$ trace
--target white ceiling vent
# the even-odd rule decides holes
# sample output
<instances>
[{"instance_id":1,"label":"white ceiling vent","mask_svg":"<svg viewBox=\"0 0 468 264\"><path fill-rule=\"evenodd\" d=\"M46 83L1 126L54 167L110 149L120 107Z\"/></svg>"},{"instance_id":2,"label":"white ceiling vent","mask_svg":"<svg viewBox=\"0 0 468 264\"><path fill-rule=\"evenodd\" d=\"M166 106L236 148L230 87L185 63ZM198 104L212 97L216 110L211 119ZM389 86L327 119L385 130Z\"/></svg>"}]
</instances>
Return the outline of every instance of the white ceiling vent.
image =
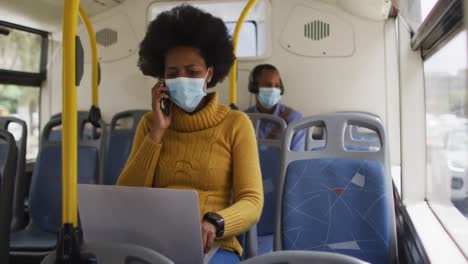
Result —
<instances>
[{"instance_id":1,"label":"white ceiling vent","mask_svg":"<svg viewBox=\"0 0 468 264\"><path fill-rule=\"evenodd\" d=\"M320 57L328 56L335 57L341 57L352 56L355 50L354 31L352 24L338 16L343 11L337 11L337 13L331 13L331 12L300 5L298 5L290 13L287 22L280 39L282 47L292 53L303 56Z\"/></svg>"}]
</instances>

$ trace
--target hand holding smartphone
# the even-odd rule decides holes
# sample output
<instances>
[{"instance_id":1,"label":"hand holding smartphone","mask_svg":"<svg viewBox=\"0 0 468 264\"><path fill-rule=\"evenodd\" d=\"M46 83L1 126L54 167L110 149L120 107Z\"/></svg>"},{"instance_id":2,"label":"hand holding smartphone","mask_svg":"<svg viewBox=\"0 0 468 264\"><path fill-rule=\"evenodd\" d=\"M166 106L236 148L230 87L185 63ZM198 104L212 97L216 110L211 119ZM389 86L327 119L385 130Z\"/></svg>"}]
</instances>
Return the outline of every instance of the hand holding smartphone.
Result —
<instances>
[{"instance_id":1,"label":"hand holding smartphone","mask_svg":"<svg viewBox=\"0 0 468 264\"><path fill-rule=\"evenodd\" d=\"M161 98L159 102L160 108L162 112L165 116L170 116L171 108L171 102L169 98L164 97L162 98ZM156 95L158 95L162 93L168 95L167 88L166 88L164 79L161 79L156 86Z\"/></svg>"},{"instance_id":2,"label":"hand holding smartphone","mask_svg":"<svg viewBox=\"0 0 468 264\"><path fill-rule=\"evenodd\" d=\"M161 110L165 116L169 116L170 114L170 99L166 98L161 98L160 102L160 106ZM166 93L167 95L167 92L163 92Z\"/></svg>"},{"instance_id":3,"label":"hand holding smartphone","mask_svg":"<svg viewBox=\"0 0 468 264\"><path fill-rule=\"evenodd\" d=\"M154 118L153 119L153 126L150 132L150 136L156 143L160 142L164 134L165 130L169 127L171 120L171 109L172 103L169 98L168 94L168 90L165 86L164 79L160 79L154 86L151 91L152 97L152 109Z\"/></svg>"}]
</instances>

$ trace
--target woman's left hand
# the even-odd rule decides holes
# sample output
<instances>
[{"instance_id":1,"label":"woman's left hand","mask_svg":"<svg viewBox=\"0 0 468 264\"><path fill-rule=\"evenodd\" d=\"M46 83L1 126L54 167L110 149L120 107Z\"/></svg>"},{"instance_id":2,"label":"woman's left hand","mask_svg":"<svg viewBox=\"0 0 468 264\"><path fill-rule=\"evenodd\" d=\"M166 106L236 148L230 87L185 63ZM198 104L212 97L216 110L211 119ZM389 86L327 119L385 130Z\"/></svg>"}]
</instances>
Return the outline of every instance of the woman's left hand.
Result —
<instances>
[{"instance_id":1,"label":"woman's left hand","mask_svg":"<svg viewBox=\"0 0 468 264\"><path fill-rule=\"evenodd\" d=\"M201 224L202 241L203 249L204 254L207 254L213 246L215 237L216 237L216 227L212 224L204 220Z\"/></svg>"}]
</instances>

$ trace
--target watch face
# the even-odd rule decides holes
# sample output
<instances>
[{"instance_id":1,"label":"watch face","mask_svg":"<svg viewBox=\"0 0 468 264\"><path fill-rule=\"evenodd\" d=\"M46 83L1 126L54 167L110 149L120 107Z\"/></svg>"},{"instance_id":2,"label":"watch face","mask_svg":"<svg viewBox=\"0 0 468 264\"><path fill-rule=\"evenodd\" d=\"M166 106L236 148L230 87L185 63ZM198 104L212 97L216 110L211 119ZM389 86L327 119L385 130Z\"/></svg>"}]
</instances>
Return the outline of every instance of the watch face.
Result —
<instances>
[{"instance_id":1,"label":"watch face","mask_svg":"<svg viewBox=\"0 0 468 264\"><path fill-rule=\"evenodd\" d=\"M215 213L209 213L209 217L210 217L215 220L216 220L216 222L224 221L224 219L219 215Z\"/></svg>"},{"instance_id":2,"label":"watch face","mask_svg":"<svg viewBox=\"0 0 468 264\"><path fill-rule=\"evenodd\" d=\"M224 220L220 215L215 213L210 212L206 214L204 218L206 220L212 224L216 227L216 235L217 237L221 237L224 233Z\"/></svg>"}]
</instances>

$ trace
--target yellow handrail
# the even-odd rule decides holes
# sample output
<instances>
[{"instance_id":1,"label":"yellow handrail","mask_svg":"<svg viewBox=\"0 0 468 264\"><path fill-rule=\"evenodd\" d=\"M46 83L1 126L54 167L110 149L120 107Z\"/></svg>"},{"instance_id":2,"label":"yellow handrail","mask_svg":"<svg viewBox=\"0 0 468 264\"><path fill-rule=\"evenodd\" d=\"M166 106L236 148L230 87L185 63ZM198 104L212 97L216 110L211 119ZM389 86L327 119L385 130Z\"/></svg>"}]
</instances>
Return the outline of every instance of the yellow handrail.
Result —
<instances>
[{"instance_id":1,"label":"yellow handrail","mask_svg":"<svg viewBox=\"0 0 468 264\"><path fill-rule=\"evenodd\" d=\"M93 28L92 24L87 14L80 4L79 9L79 13L82 20L87 30L90 42L91 51L92 83L92 105L99 108L99 101L98 78L98 52L97 48L95 32Z\"/></svg>"},{"instance_id":2,"label":"yellow handrail","mask_svg":"<svg viewBox=\"0 0 468 264\"><path fill-rule=\"evenodd\" d=\"M63 224L73 224L74 227L77 227L77 100L76 77L75 71L76 67L76 59L75 54L76 46L77 24L79 6L80 0L64 0L63 31L63 51L62 74L62 101L63 111L62 124L63 128L62 159L62 220Z\"/></svg>"},{"instance_id":3,"label":"yellow handrail","mask_svg":"<svg viewBox=\"0 0 468 264\"><path fill-rule=\"evenodd\" d=\"M257 0L250 0L244 8L237 22L233 36L232 43L233 41L234 52L237 56L237 48L238 40L240 33L240 31L242 27L246 17L248 14L251 8L256 4ZM230 71L230 76L229 80L230 84L230 94L229 98L230 104L235 105L236 105L237 101L237 58L234 62L232 67Z\"/></svg>"}]
</instances>

